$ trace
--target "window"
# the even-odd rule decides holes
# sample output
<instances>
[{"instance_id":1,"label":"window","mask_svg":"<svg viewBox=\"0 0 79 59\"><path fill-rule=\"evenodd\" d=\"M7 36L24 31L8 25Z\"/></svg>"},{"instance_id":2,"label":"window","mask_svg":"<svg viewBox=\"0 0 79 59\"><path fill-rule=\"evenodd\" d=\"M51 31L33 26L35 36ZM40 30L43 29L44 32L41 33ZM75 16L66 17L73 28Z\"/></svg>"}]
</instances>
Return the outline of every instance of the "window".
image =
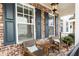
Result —
<instances>
[{"instance_id":1,"label":"window","mask_svg":"<svg viewBox=\"0 0 79 59\"><path fill-rule=\"evenodd\" d=\"M58 36L58 16L55 16L56 20L55 18L55 36Z\"/></svg>"},{"instance_id":2,"label":"window","mask_svg":"<svg viewBox=\"0 0 79 59\"><path fill-rule=\"evenodd\" d=\"M67 25L65 26L63 26L63 31L68 32L69 32L69 27L70 29L69 24L68 22L70 18L71 17L74 15L65 15L67 16L62 16L61 18L63 21L63 25ZM60 22L62 22L61 20Z\"/></svg>"},{"instance_id":3,"label":"window","mask_svg":"<svg viewBox=\"0 0 79 59\"><path fill-rule=\"evenodd\" d=\"M66 32L68 32L68 22L66 22Z\"/></svg>"},{"instance_id":4,"label":"window","mask_svg":"<svg viewBox=\"0 0 79 59\"><path fill-rule=\"evenodd\" d=\"M17 23L16 27L17 25L17 30L18 42L22 42L26 40L34 39L34 23L35 25L34 20L34 8L31 7L26 5L21 4L17 4Z\"/></svg>"},{"instance_id":5,"label":"window","mask_svg":"<svg viewBox=\"0 0 79 59\"><path fill-rule=\"evenodd\" d=\"M61 27L61 32L63 32L63 27Z\"/></svg>"},{"instance_id":6,"label":"window","mask_svg":"<svg viewBox=\"0 0 79 59\"><path fill-rule=\"evenodd\" d=\"M54 16L49 15L49 35L54 35Z\"/></svg>"},{"instance_id":7,"label":"window","mask_svg":"<svg viewBox=\"0 0 79 59\"><path fill-rule=\"evenodd\" d=\"M72 25L70 25L70 28L72 28Z\"/></svg>"},{"instance_id":8,"label":"window","mask_svg":"<svg viewBox=\"0 0 79 59\"><path fill-rule=\"evenodd\" d=\"M62 33L63 31L63 20L60 20L60 27Z\"/></svg>"}]
</instances>

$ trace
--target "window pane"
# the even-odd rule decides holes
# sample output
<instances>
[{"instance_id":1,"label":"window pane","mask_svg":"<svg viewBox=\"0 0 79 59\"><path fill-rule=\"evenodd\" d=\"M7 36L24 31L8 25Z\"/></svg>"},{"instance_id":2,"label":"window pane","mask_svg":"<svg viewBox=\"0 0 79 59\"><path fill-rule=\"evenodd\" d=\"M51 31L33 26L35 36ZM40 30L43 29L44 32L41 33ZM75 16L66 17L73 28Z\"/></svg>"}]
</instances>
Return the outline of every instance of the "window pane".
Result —
<instances>
[{"instance_id":1,"label":"window pane","mask_svg":"<svg viewBox=\"0 0 79 59\"><path fill-rule=\"evenodd\" d=\"M24 14L28 14L28 9L24 9Z\"/></svg>"},{"instance_id":2,"label":"window pane","mask_svg":"<svg viewBox=\"0 0 79 59\"><path fill-rule=\"evenodd\" d=\"M33 9L31 7L29 10L29 15L33 15Z\"/></svg>"},{"instance_id":3,"label":"window pane","mask_svg":"<svg viewBox=\"0 0 79 59\"><path fill-rule=\"evenodd\" d=\"M63 32L63 27L61 25L61 32Z\"/></svg>"},{"instance_id":4,"label":"window pane","mask_svg":"<svg viewBox=\"0 0 79 59\"><path fill-rule=\"evenodd\" d=\"M30 15L33 15L33 10L30 10Z\"/></svg>"},{"instance_id":5,"label":"window pane","mask_svg":"<svg viewBox=\"0 0 79 59\"><path fill-rule=\"evenodd\" d=\"M49 29L49 35L53 35L54 33L54 27L50 26Z\"/></svg>"},{"instance_id":6,"label":"window pane","mask_svg":"<svg viewBox=\"0 0 79 59\"><path fill-rule=\"evenodd\" d=\"M27 23L33 23L33 17L32 16L24 15L25 18L27 18Z\"/></svg>"},{"instance_id":7,"label":"window pane","mask_svg":"<svg viewBox=\"0 0 79 59\"><path fill-rule=\"evenodd\" d=\"M66 32L68 32L68 22L66 22Z\"/></svg>"},{"instance_id":8,"label":"window pane","mask_svg":"<svg viewBox=\"0 0 79 59\"><path fill-rule=\"evenodd\" d=\"M17 8L17 12L23 13L23 8L18 6Z\"/></svg>"},{"instance_id":9,"label":"window pane","mask_svg":"<svg viewBox=\"0 0 79 59\"><path fill-rule=\"evenodd\" d=\"M54 17L50 15L49 16L49 35L54 35L54 18L53 20Z\"/></svg>"},{"instance_id":10,"label":"window pane","mask_svg":"<svg viewBox=\"0 0 79 59\"><path fill-rule=\"evenodd\" d=\"M27 22L27 18L23 17L23 15L22 14L18 14L17 21L18 19L18 23L21 23L26 24Z\"/></svg>"},{"instance_id":11,"label":"window pane","mask_svg":"<svg viewBox=\"0 0 79 59\"><path fill-rule=\"evenodd\" d=\"M16 14L19 16L17 17L23 17L23 14L19 14L20 13Z\"/></svg>"},{"instance_id":12,"label":"window pane","mask_svg":"<svg viewBox=\"0 0 79 59\"><path fill-rule=\"evenodd\" d=\"M18 37L19 41L26 40L33 39L34 35L34 30L32 29L34 29L33 25L20 24L18 24Z\"/></svg>"},{"instance_id":13,"label":"window pane","mask_svg":"<svg viewBox=\"0 0 79 59\"><path fill-rule=\"evenodd\" d=\"M30 17L30 23L33 23L34 18L31 16Z\"/></svg>"},{"instance_id":14,"label":"window pane","mask_svg":"<svg viewBox=\"0 0 79 59\"><path fill-rule=\"evenodd\" d=\"M29 19L28 15L24 15L24 19L25 17L27 21L27 23L29 23Z\"/></svg>"},{"instance_id":15,"label":"window pane","mask_svg":"<svg viewBox=\"0 0 79 59\"><path fill-rule=\"evenodd\" d=\"M30 16L28 16L27 23L30 23Z\"/></svg>"},{"instance_id":16,"label":"window pane","mask_svg":"<svg viewBox=\"0 0 79 59\"><path fill-rule=\"evenodd\" d=\"M27 8L29 7L24 5L24 9L29 9Z\"/></svg>"}]
</instances>

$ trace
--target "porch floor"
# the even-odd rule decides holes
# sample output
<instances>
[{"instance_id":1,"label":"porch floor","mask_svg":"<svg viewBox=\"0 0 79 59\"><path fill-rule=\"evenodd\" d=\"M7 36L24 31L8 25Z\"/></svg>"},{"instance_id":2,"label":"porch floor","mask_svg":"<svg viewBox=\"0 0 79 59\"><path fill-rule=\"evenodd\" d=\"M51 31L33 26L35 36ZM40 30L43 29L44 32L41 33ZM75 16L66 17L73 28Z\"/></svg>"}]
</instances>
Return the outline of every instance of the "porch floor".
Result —
<instances>
[{"instance_id":1,"label":"porch floor","mask_svg":"<svg viewBox=\"0 0 79 59\"><path fill-rule=\"evenodd\" d=\"M68 51L65 49L65 48L60 50L60 53L57 51L52 52L52 51L49 52L49 56L66 56L71 50L71 48L72 50L74 46L71 46Z\"/></svg>"}]
</instances>

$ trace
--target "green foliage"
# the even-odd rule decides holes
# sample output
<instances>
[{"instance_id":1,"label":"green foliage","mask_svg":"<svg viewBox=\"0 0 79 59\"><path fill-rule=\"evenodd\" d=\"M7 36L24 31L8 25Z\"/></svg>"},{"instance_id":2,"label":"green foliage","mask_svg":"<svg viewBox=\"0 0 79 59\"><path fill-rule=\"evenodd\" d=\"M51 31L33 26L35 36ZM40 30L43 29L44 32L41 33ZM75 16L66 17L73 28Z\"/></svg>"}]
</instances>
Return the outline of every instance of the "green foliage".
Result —
<instances>
[{"instance_id":1,"label":"green foliage","mask_svg":"<svg viewBox=\"0 0 79 59\"><path fill-rule=\"evenodd\" d=\"M73 33L68 35L68 36L72 37L73 41L74 44L75 42L75 34Z\"/></svg>"},{"instance_id":2,"label":"green foliage","mask_svg":"<svg viewBox=\"0 0 79 59\"><path fill-rule=\"evenodd\" d=\"M70 46L71 45L75 42L75 35L73 34L69 34L69 35L61 38L61 42L62 41L66 44Z\"/></svg>"},{"instance_id":3,"label":"green foliage","mask_svg":"<svg viewBox=\"0 0 79 59\"><path fill-rule=\"evenodd\" d=\"M71 37L74 39L75 39L75 37L74 33L67 35Z\"/></svg>"},{"instance_id":4,"label":"green foliage","mask_svg":"<svg viewBox=\"0 0 79 59\"><path fill-rule=\"evenodd\" d=\"M64 38L63 42L69 45L69 46L73 44L73 40L72 37L68 36L64 37Z\"/></svg>"}]
</instances>

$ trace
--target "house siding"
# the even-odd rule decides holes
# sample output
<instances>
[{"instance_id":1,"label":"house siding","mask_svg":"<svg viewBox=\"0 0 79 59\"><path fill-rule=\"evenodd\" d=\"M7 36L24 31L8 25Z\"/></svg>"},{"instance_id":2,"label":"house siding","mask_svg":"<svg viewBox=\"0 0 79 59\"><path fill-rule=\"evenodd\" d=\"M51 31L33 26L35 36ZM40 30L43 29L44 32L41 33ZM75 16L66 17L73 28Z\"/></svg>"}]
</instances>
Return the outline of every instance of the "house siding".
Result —
<instances>
[{"instance_id":1,"label":"house siding","mask_svg":"<svg viewBox=\"0 0 79 59\"><path fill-rule=\"evenodd\" d=\"M41 32L42 38L45 38L45 22L44 11L42 11L41 14L42 19L41 24L41 29L42 31Z\"/></svg>"},{"instance_id":2,"label":"house siding","mask_svg":"<svg viewBox=\"0 0 79 59\"><path fill-rule=\"evenodd\" d=\"M24 53L23 48L21 44L13 44L5 46L4 45L4 23L3 19L4 21L3 16L3 11L4 13L3 8L3 4L0 4L0 56L14 56L23 55ZM42 16L41 20L42 18L41 25L41 32L42 38L45 38L45 21L44 12L49 12L47 11L49 10L44 7L38 4L39 5L35 4L37 5L32 4L34 7L39 9L43 12L41 12L41 18Z\"/></svg>"},{"instance_id":3,"label":"house siding","mask_svg":"<svg viewBox=\"0 0 79 59\"><path fill-rule=\"evenodd\" d=\"M22 45L20 44L13 44L5 46L4 45L4 23L3 19L4 21L3 16L3 11L4 13L3 8L3 4L0 4L0 56L14 56L23 55Z\"/></svg>"}]
</instances>

